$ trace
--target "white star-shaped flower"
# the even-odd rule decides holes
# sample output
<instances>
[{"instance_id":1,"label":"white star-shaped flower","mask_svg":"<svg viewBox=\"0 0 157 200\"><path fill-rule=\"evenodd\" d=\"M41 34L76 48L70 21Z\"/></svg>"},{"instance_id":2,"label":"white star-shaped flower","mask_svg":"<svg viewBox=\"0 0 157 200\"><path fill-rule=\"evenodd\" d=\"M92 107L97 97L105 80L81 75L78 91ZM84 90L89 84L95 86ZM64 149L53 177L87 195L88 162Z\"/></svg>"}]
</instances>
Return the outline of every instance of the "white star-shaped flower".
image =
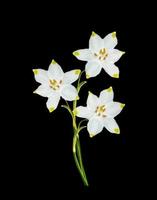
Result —
<instances>
[{"instance_id":1,"label":"white star-shaped flower","mask_svg":"<svg viewBox=\"0 0 157 200\"><path fill-rule=\"evenodd\" d=\"M114 102L113 99L114 94L113 93L112 87L109 87L109 88L102 91L98 97L90 92L89 93L87 100L87 107L80 106L76 108L73 112L79 117L88 119L87 129L89 133L90 137L92 137L99 133L103 130L104 126L109 132L113 133L118 134L121 132L118 125L114 118L115 117L119 114L125 105L125 104L120 103L118 102Z\"/></svg>"},{"instance_id":2,"label":"white star-shaped flower","mask_svg":"<svg viewBox=\"0 0 157 200\"><path fill-rule=\"evenodd\" d=\"M118 61L120 58L125 52L121 51L117 49L114 49L118 42L117 41L116 32L111 33L109 34L103 39L97 34L94 32L92 32L89 42L89 49L81 49L74 52L73 51L73 55L77 57L78 59L83 61L87 61L87 63L85 67L86 74L86 78L94 77L98 75L101 71L102 67L111 77L118 78L119 78L119 69L114 63Z\"/></svg>"},{"instance_id":3,"label":"white star-shaped flower","mask_svg":"<svg viewBox=\"0 0 157 200\"><path fill-rule=\"evenodd\" d=\"M79 99L77 90L76 89L73 85L71 85L73 82L77 80L81 71L82 70L77 69L64 73L62 69L58 63L54 60L53 59L48 69L48 71L41 69L33 69L34 74L35 76L35 80L41 84L34 92L35 93L40 95L44 97L48 97L48 100L46 104L50 112L54 111L57 107L61 97L67 101L79 100L77 99Z\"/></svg>"}]
</instances>

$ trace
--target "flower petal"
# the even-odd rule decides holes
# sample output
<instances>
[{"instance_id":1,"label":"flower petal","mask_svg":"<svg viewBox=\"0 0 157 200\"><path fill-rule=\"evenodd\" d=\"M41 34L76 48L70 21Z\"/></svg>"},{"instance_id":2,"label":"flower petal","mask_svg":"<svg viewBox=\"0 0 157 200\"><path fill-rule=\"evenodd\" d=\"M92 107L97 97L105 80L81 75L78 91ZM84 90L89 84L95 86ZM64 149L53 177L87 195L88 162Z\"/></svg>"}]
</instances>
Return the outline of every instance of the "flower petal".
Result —
<instances>
[{"instance_id":1,"label":"flower petal","mask_svg":"<svg viewBox=\"0 0 157 200\"><path fill-rule=\"evenodd\" d=\"M74 51L73 54L77 59L84 61L88 61L94 59L94 56L92 52L88 49L79 49L81 50Z\"/></svg>"},{"instance_id":2,"label":"flower petal","mask_svg":"<svg viewBox=\"0 0 157 200\"><path fill-rule=\"evenodd\" d=\"M110 118L106 118L104 119L104 123L103 123L105 128L110 132L112 133L119 134L120 134L120 130L118 125L116 121L114 120L116 119Z\"/></svg>"},{"instance_id":3,"label":"flower petal","mask_svg":"<svg viewBox=\"0 0 157 200\"><path fill-rule=\"evenodd\" d=\"M94 32L92 32L89 42L89 48L93 53L97 53L101 50L100 49L104 48L104 41L99 35Z\"/></svg>"},{"instance_id":4,"label":"flower petal","mask_svg":"<svg viewBox=\"0 0 157 200\"><path fill-rule=\"evenodd\" d=\"M60 98L59 92L53 92L52 94L48 99L47 104L46 102L47 107L49 110L49 112L52 112L57 108Z\"/></svg>"},{"instance_id":5,"label":"flower petal","mask_svg":"<svg viewBox=\"0 0 157 200\"><path fill-rule=\"evenodd\" d=\"M92 117L94 113L90 111L87 107L80 106L78 107L73 111L75 112L77 117L84 118L88 119Z\"/></svg>"},{"instance_id":6,"label":"flower petal","mask_svg":"<svg viewBox=\"0 0 157 200\"><path fill-rule=\"evenodd\" d=\"M51 88L45 85L40 85L33 93L37 94L44 97L48 97L52 95L53 92Z\"/></svg>"},{"instance_id":7,"label":"flower petal","mask_svg":"<svg viewBox=\"0 0 157 200\"><path fill-rule=\"evenodd\" d=\"M115 78L119 78L119 68L112 63L110 63L105 61L104 60L101 64L103 68L111 77Z\"/></svg>"},{"instance_id":8,"label":"flower petal","mask_svg":"<svg viewBox=\"0 0 157 200\"><path fill-rule=\"evenodd\" d=\"M74 69L76 70L72 70L70 71L65 73L63 79L63 83L66 84L70 84L76 81L78 78L81 72L81 70L79 69Z\"/></svg>"},{"instance_id":9,"label":"flower petal","mask_svg":"<svg viewBox=\"0 0 157 200\"><path fill-rule=\"evenodd\" d=\"M90 118L90 119L87 125L87 129L89 133L90 137L92 137L99 133L103 130L103 124L101 120L97 117L94 117Z\"/></svg>"},{"instance_id":10,"label":"flower petal","mask_svg":"<svg viewBox=\"0 0 157 200\"><path fill-rule=\"evenodd\" d=\"M100 104L104 104L104 105L108 102L114 101L113 100L114 95L112 87L108 87L110 88L103 90L100 94L99 98Z\"/></svg>"},{"instance_id":11,"label":"flower petal","mask_svg":"<svg viewBox=\"0 0 157 200\"><path fill-rule=\"evenodd\" d=\"M98 75L101 71L102 68L98 61L90 61L86 64L85 68L86 74L86 78L94 77Z\"/></svg>"},{"instance_id":12,"label":"flower petal","mask_svg":"<svg viewBox=\"0 0 157 200\"><path fill-rule=\"evenodd\" d=\"M46 70L40 69L33 69L33 74L34 72L35 79L38 83L45 84L45 85L48 84L48 74Z\"/></svg>"},{"instance_id":13,"label":"flower petal","mask_svg":"<svg viewBox=\"0 0 157 200\"><path fill-rule=\"evenodd\" d=\"M72 101L77 99L78 101L79 96L78 98L78 93L75 87L71 85L64 85L61 89L60 93L63 99L67 100L68 101Z\"/></svg>"},{"instance_id":14,"label":"flower petal","mask_svg":"<svg viewBox=\"0 0 157 200\"><path fill-rule=\"evenodd\" d=\"M94 111L95 113L96 108L99 103L99 101L98 97L90 92L89 92L87 100L87 107L90 111Z\"/></svg>"},{"instance_id":15,"label":"flower petal","mask_svg":"<svg viewBox=\"0 0 157 200\"><path fill-rule=\"evenodd\" d=\"M63 79L64 73L62 69L58 63L57 64L55 60L52 60L52 61L49 67L48 71L48 75L50 79L61 80Z\"/></svg>"},{"instance_id":16,"label":"flower petal","mask_svg":"<svg viewBox=\"0 0 157 200\"><path fill-rule=\"evenodd\" d=\"M108 49L112 49L117 45L118 41L117 42L116 32L113 32L109 34L104 38L104 47Z\"/></svg>"},{"instance_id":17,"label":"flower petal","mask_svg":"<svg viewBox=\"0 0 157 200\"><path fill-rule=\"evenodd\" d=\"M107 116L114 118L116 116L121 112L125 105L126 104L124 104L117 102L110 102L106 104L106 112L105 112Z\"/></svg>"},{"instance_id":18,"label":"flower petal","mask_svg":"<svg viewBox=\"0 0 157 200\"><path fill-rule=\"evenodd\" d=\"M125 55L125 52L115 49L113 49L109 51L109 54L106 60L108 62L114 63L118 61L121 57L124 53Z\"/></svg>"}]
</instances>

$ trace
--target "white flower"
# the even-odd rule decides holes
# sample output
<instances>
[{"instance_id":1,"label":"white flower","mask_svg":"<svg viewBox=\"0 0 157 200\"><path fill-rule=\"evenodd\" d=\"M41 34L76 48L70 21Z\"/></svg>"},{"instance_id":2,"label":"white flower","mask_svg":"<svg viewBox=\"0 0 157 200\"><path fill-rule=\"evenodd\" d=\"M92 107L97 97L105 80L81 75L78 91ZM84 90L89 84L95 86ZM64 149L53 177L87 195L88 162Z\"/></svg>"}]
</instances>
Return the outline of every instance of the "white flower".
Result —
<instances>
[{"instance_id":1,"label":"white flower","mask_svg":"<svg viewBox=\"0 0 157 200\"><path fill-rule=\"evenodd\" d=\"M82 70L77 69L64 73L62 69L58 63L54 60L53 59L48 69L48 71L41 69L33 69L34 74L35 76L35 80L41 84L34 92L35 93L40 95L44 97L48 97L48 100L46 104L50 112L54 111L57 108L60 98L61 97L67 101L79 100L77 99L79 99L78 94L78 93L75 87L71 85L73 82L77 80L81 71Z\"/></svg>"},{"instance_id":2,"label":"white flower","mask_svg":"<svg viewBox=\"0 0 157 200\"><path fill-rule=\"evenodd\" d=\"M103 130L104 126L109 132L118 134L121 132L120 131L119 127L114 118L116 116L119 114L125 105L121 103L113 101L113 92L112 87L108 87L110 88L104 90L101 92L99 97L98 97L90 92L89 93L87 100L87 107L80 106L76 108L73 112L79 117L88 119L87 129L89 133L90 137L92 137L101 132Z\"/></svg>"},{"instance_id":3,"label":"white flower","mask_svg":"<svg viewBox=\"0 0 157 200\"><path fill-rule=\"evenodd\" d=\"M120 58L125 52L115 49L114 49L117 44L117 41L116 32L111 33L109 34L103 39L97 34L94 32L92 32L89 42L89 49L81 49L74 52L73 51L73 55L77 57L78 59L83 61L87 61L87 63L85 67L86 74L86 78L94 77L98 75L100 72L102 68L112 77L117 78L119 78L119 69L114 63L118 61Z\"/></svg>"}]
</instances>

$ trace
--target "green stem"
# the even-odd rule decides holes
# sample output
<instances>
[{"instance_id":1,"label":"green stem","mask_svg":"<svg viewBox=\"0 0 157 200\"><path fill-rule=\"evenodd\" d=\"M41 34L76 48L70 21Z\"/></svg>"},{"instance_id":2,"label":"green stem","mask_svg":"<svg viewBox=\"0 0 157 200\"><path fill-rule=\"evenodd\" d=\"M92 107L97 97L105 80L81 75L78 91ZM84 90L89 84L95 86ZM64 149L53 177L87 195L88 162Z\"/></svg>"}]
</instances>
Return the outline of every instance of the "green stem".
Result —
<instances>
[{"instance_id":1,"label":"green stem","mask_svg":"<svg viewBox=\"0 0 157 200\"><path fill-rule=\"evenodd\" d=\"M85 178L83 173L81 169L76 155L76 151L74 149L75 144L76 146L75 142L76 138L75 140L76 134L73 139L73 155L75 163L80 175L85 186L88 186L88 183L86 178Z\"/></svg>"}]
</instances>

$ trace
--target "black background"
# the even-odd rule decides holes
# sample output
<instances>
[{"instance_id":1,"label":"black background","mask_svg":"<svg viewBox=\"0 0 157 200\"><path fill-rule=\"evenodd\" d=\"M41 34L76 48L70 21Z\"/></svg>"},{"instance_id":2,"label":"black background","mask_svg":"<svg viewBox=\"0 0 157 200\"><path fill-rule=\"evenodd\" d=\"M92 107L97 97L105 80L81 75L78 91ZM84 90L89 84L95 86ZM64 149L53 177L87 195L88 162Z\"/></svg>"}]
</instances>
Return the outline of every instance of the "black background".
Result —
<instances>
[{"instance_id":1,"label":"black background","mask_svg":"<svg viewBox=\"0 0 157 200\"><path fill-rule=\"evenodd\" d=\"M21 52L22 64L19 68L19 78L23 74L20 86L19 103L18 107L21 111L18 120L18 132L14 137L17 143L18 160L19 164L16 170L19 175L17 188L26 196L33 192L33 196L41 195L53 197L56 193L59 197L63 194L75 194L90 194L94 191L97 192L103 188L104 196L120 195L125 197L129 193L137 188L135 186L130 189L128 182L135 181L134 171L139 172L136 163L137 156L135 157L134 149L136 145L136 133L133 129L132 122L132 102L134 101L133 94L133 81L129 78L133 76L130 66L132 67L132 34L133 30L130 18L129 5L119 5L96 2L85 5L82 3L76 2L72 4L66 4L60 3L60 5L53 4L45 5L40 4L22 6L17 17L18 21L18 32L16 36L18 38L19 48ZM97 77L89 79L80 94L79 105L85 105L87 97L88 89L97 95L104 89L112 85L115 95L114 100L121 102L126 104L125 108L116 118L121 130L121 135L116 135L110 134L105 128L100 134L90 139L86 130L82 131L80 138L85 169L87 174L90 186L89 188L84 188L74 163L72 152L72 138L73 136L71 118L67 111L60 107L65 102L61 100L57 110L50 114L46 107L46 99L32 93L38 86L34 79L32 68L42 68L47 70L52 59L55 59L62 67L65 72L75 68L84 69L86 63L76 59L71 53L75 50L88 47L89 38L93 30L102 37L113 31L117 31L118 44L116 48L126 52L126 54L116 63L120 70L120 79L113 79L102 70ZM22 22L18 19L22 16ZM136 177L136 184L138 181L138 177Z\"/></svg>"}]
</instances>

